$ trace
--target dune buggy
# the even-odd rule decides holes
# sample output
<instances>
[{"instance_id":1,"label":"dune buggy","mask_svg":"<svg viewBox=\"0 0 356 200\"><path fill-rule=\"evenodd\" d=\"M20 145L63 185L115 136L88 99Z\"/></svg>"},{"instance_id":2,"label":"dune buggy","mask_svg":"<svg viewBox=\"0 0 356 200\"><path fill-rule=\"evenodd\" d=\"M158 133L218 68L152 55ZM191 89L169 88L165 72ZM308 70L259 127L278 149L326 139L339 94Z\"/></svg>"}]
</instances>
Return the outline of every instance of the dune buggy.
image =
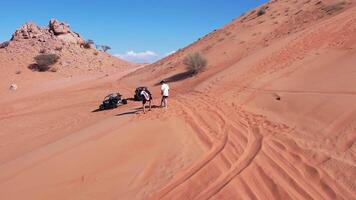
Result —
<instances>
[{"instance_id":1,"label":"dune buggy","mask_svg":"<svg viewBox=\"0 0 356 200\"><path fill-rule=\"evenodd\" d=\"M119 93L113 93L108 95L104 98L104 99L102 103L99 107L100 110L103 110L116 108L120 105L126 105L127 103L127 99L123 99L121 94Z\"/></svg>"}]
</instances>

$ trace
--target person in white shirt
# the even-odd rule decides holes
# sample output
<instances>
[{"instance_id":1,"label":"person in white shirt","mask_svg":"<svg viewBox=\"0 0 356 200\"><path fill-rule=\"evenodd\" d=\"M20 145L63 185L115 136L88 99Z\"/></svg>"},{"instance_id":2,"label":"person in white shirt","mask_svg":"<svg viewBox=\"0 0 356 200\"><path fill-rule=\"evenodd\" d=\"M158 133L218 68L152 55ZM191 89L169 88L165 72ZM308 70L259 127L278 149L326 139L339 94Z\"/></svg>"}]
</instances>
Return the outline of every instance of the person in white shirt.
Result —
<instances>
[{"instance_id":1,"label":"person in white shirt","mask_svg":"<svg viewBox=\"0 0 356 200\"><path fill-rule=\"evenodd\" d=\"M168 107L167 100L169 96L169 89L170 89L168 84L163 80L160 82L161 86L161 94L162 96L161 103L160 107L164 107L166 108Z\"/></svg>"}]
</instances>

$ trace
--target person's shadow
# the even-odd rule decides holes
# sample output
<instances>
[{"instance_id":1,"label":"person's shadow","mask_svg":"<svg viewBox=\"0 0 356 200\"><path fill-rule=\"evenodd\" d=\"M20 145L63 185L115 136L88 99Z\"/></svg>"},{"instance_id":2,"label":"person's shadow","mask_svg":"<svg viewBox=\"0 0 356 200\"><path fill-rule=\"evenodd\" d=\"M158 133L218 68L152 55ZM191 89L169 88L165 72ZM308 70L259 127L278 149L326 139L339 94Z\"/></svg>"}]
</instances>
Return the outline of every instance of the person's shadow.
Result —
<instances>
[{"instance_id":1,"label":"person's shadow","mask_svg":"<svg viewBox=\"0 0 356 200\"><path fill-rule=\"evenodd\" d=\"M138 114L138 110L134 111L132 111L120 113L115 116L122 116L129 115Z\"/></svg>"},{"instance_id":2,"label":"person's shadow","mask_svg":"<svg viewBox=\"0 0 356 200\"><path fill-rule=\"evenodd\" d=\"M142 107L137 107L139 108L133 108L132 111L129 111L117 114L116 116L120 116L131 115L138 114L141 110L142 112ZM152 105L151 108L153 109L160 108L160 106L154 105ZM149 106L146 105L145 108L148 109L149 109Z\"/></svg>"}]
</instances>

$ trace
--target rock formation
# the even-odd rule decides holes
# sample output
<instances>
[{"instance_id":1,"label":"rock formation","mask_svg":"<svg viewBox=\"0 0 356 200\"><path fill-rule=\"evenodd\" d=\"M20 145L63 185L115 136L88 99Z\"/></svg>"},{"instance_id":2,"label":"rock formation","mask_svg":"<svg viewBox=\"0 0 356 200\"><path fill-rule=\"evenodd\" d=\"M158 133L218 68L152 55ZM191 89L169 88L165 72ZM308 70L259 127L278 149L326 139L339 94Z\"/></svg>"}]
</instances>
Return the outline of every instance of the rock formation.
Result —
<instances>
[{"instance_id":1,"label":"rock formation","mask_svg":"<svg viewBox=\"0 0 356 200\"><path fill-rule=\"evenodd\" d=\"M17 41L26 39L30 39L34 38L39 40L40 41L47 41L45 40L52 38L50 39L60 40L66 43L77 44L82 44L84 40L85 39L81 38L79 34L72 31L71 31L70 27L67 23L61 22L55 19L50 19L48 27L40 27L35 24L31 22L29 22L25 24L15 31L15 32L12 37L11 41Z\"/></svg>"},{"instance_id":2,"label":"rock formation","mask_svg":"<svg viewBox=\"0 0 356 200\"><path fill-rule=\"evenodd\" d=\"M35 24L31 22L29 22L25 24L18 29L17 29L13 35L11 40L19 40L24 39L37 38L44 34L44 33L43 29L42 29Z\"/></svg>"}]
</instances>

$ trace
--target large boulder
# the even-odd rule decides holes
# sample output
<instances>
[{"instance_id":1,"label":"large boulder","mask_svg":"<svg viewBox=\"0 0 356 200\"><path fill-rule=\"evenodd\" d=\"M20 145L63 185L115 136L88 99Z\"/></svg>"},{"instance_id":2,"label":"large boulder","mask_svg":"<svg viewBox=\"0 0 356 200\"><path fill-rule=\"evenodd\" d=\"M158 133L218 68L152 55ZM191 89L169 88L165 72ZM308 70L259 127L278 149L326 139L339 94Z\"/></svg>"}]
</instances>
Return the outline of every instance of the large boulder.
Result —
<instances>
[{"instance_id":1,"label":"large boulder","mask_svg":"<svg viewBox=\"0 0 356 200\"><path fill-rule=\"evenodd\" d=\"M79 44L83 43L84 40L80 37L80 35L72 31L71 31L70 27L67 23L61 22L55 19L51 19L49 23L49 31L53 33L57 38L66 43Z\"/></svg>"},{"instance_id":2,"label":"large boulder","mask_svg":"<svg viewBox=\"0 0 356 200\"><path fill-rule=\"evenodd\" d=\"M84 40L79 37L75 34L71 32L72 33L58 35L57 38L66 43L77 44L82 44Z\"/></svg>"},{"instance_id":3,"label":"large boulder","mask_svg":"<svg viewBox=\"0 0 356 200\"><path fill-rule=\"evenodd\" d=\"M51 19L49 23L49 27L50 31L51 31L56 35L66 34L71 32L70 29L69 25L63 22L59 22L59 21L55 19Z\"/></svg>"}]
</instances>

